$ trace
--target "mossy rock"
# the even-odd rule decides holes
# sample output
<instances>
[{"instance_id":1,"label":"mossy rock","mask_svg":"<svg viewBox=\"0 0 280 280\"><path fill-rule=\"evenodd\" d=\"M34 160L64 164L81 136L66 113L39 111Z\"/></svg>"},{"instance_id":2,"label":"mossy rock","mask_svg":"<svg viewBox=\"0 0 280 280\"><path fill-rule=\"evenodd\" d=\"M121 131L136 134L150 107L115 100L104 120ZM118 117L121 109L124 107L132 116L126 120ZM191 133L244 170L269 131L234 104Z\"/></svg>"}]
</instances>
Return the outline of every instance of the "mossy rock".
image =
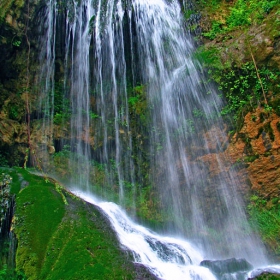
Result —
<instances>
[{"instance_id":1,"label":"mossy rock","mask_svg":"<svg viewBox=\"0 0 280 280\"><path fill-rule=\"evenodd\" d=\"M13 229L18 241L18 247L16 253L16 272L23 272L30 279L43 280L72 279L140 279L145 274L150 275L144 279L154 279L148 272L134 266L132 256L121 248L115 234L111 228L107 217L96 207L79 199L63 188L56 182L51 179L31 174L25 170L19 169L5 169L6 173L13 177L13 183L10 190L16 195L16 206Z\"/></svg>"},{"instance_id":2,"label":"mossy rock","mask_svg":"<svg viewBox=\"0 0 280 280\"><path fill-rule=\"evenodd\" d=\"M255 278L251 278L248 280L280 280L280 275L278 274L264 273Z\"/></svg>"}]
</instances>

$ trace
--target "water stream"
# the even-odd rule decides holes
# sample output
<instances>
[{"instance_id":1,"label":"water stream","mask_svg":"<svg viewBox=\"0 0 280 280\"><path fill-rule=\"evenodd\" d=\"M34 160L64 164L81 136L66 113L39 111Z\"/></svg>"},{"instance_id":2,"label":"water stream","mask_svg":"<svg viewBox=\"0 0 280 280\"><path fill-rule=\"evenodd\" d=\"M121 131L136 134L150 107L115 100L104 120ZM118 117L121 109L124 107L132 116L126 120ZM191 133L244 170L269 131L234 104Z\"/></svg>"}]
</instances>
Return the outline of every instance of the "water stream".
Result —
<instances>
[{"instance_id":1,"label":"water stream","mask_svg":"<svg viewBox=\"0 0 280 280\"><path fill-rule=\"evenodd\" d=\"M114 203L98 201L98 199L89 194L73 190L74 193L83 199L91 203L100 207L106 214L118 236L121 243L133 253L135 262L138 262L145 265L155 275L161 279L169 280L178 279L216 280L215 276L206 268L199 266L200 262L204 259L199 250L189 243L182 240L170 237L161 236L153 232L142 226L136 224L131 220L129 218L121 208Z\"/></svg>"},{"instance_id":2,"label":"water stream","mask_svg":"<svg viewBox=\"0 0 280 280\"><path fill-rule=\"evenodd\" d=\"M202 250L189 242L180 238L176 238L169 236L160 235L132 221L126 214L124 210L114 203L110 202L105 202L95 197L90 193L82 192L78 189L72 187L72 192L86 201L99 207L103 211L110 221L112 226L116 233L121 244L133 253L134 262L142 264L146 266L152 274L163 280L214 280L218 279L227 280L247 280L248 278L256 276L263 272L280 273L280 265L261 266L254 269L245 259L233 259L216 261L216 266L211 267L202 265L205 260L206 253Z\"/></svg>"},{"instance_id":3,"label":"water stream","mask_svg":"<svg viewBox=\"0 0 280 280\"><path fill-rule=\"evenodd\" d=\"M184 264L190 262L188 266L179 267L177 275L189 275L187 279L214 279L212 274L206 269L196 267L202 259L198 250L204 251L204 259L244 258L254 265L263 265L268 262L263 244L252 232L246 218L241 191L237 188L240 184L236 170L227 166L228 160L222 152L227 143L227 135L219 113L223 103L215 87L209 83L200 64L194 57L195 47L193 39L185 25L182 13L182 2L166 0L98 0L62 1L50 0L41 13L41 51L40 60L42 71L38 78L42 97L40 105L44 120L43 129L46 133L46 142L53 144L54 124L58 123L63 112L62 124L71 136L69 140L62 129L58 147L68 147L77 165L69 165L72 174L70 184L80 186L80 190L95 193L97 184L101 185L101 195L108 198L117 188L118 194L118 203L131 209L131 215L136 215L137 200L147 188L152 188L157 195L158 204L163 216L168 217L164 229L189 240L200 249L193 249L189 243L162 238L160 242L176 244L172 250L180 250L171 258L179 258ZM163 262L153 256L141 256L144 263L152 267L157 261L166 270L158 275L164 279L181 279L169 275L173 261ZM128 226L127 232L141 232L142 239L148 236L153 240L155 235L142 228L132 229ZM105 175L100 184L100 172L92 172L93 160ZM61 87L59 96L55 85L60 82ZM120 215L123 223L127 223L127 219ZM142 244L140 240L134 243L136 247ZM124 238L129 242L129 235ZM196 276L191 276L194 271Z\"/></svg>"}]
</instances>

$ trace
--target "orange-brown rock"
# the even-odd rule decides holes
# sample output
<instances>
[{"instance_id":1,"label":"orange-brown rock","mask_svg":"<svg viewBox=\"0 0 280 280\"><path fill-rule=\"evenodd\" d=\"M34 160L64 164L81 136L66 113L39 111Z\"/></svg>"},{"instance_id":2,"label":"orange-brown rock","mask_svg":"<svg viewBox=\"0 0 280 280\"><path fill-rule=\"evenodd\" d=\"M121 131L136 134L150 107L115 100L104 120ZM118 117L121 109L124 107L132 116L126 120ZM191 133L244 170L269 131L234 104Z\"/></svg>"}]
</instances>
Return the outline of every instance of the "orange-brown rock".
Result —
<instances>
[{"instance_id":1,"label":"orange-brown rock","mask_svg":"<svg viewBox=\"0 0 280 280\"><path fill-rule=\"evenodd\" d=\"M274 197L280 195L280 155L272 155L267 157L261 156L249 165L248 170L249 177L252 184L252 189L257 191L264 196L268 197L272 196Z\"/></svg>"},{"instance_id":2,"label":"orange-brown rock","mask_svg":"<svg viewBox=\"0 0 280 280\"><path fill-rule=\"evenodd\" d=\"M240 161L245 162L247 167L246 169L251 185L252 190L257 192L264 197L270 196L274 197L280 195L280 132L276 125L280 122L280 117L272 112L267 112L263 109L259 108L254 112L250 112L245 116L243 128L235 135L226 152L233 158L239 158Z\"/></svg>"},{"instance_id":3,"label":"orange-brown rock","mask_svg":"<svg viewBox=\"0 0 280 280\"><path fill-rule=\"evenodd\" d=\"M219 153L215 152L216 139L223 140L223 131L216 128L211 128L208 132L204 133L205 145L208 149L208 153L205 153L195 158L195 162L201 162L211 177L219 176L222 172L227 172L234 166L239 165L236 169L237 175L237 187L245 196L252 190L264 197L274 197L280 195L280 133L279 129L280 117L272 112L268 112L261 108L257 108L255 111L247 114L244 119L244 124L241 130L232 137L229 144L225 150L221 150ZM213 133L218 136L213 138ZM229 180L228 184L232 184Z\"/></svg>"}]
</instances>

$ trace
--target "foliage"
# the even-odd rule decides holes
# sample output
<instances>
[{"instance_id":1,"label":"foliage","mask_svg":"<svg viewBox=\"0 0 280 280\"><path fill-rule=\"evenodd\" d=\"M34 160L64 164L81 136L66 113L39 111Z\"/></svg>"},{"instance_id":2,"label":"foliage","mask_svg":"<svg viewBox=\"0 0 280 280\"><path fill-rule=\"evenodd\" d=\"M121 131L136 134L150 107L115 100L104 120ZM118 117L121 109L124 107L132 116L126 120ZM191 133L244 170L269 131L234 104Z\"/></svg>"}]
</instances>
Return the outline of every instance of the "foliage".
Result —
<instances>
[{"instance_id":1,"label":"foliage","mask_svg":"<svg viewBox=\"0 0 280 280\"><path fill-rule=\"evenodd\" d=\"M204 36L212 40L216 38L220 34L224 34L227 32L239 27L245 27L250 25L255 22L257 23L265 17L272 9L277 8L280 3L280 0L267 0L263 1L253 0L248 1L242 0L233 1L233 5L229 3L225 6L224 1L213 1L209 3L202 3L202 6L209 5L208 10L214 14L219 13L218 19L213 19L211 27L208 31L203 33L203 37ZM226 12L222 15L220 13L221 9Z\"/></svg>"},{"instance_id":2,"label":"foliage","mask_svg":"<svg viewBox=\"0 0 280 280\"><path fill-rule=\"evenodd\" d=\"M208 69L208 73L212 80L214 80L225 97L227 102L226 106L222 109L221 113L224 115L231 114L234 116L234 120L237 121L240 115L246 107L255 107L263 103L263 90L267 93L271 91L277 93L280 71L277 69L263 66L258 69L258 74L253 62L246 62L240 65L227 63L223 64L220 58L219 50L214 47L207 49L202 47L197 51L196 56ZM275 104L275 100L271 100L268 105L265 106L266 110L276 109L280 105Z\"/></svg>"},{"instance_id":3,"label":"foliage","mask_svg":"<svg viewBox=\"0 0 280 280\"><path fill-rule=\"evenodd\" d=\"M279 73L279 72L276 73L271 70L267 68L263 67L259 69L259 73L261 80L257 77L256 70L252 62L247 62L240 66L239 68L234 66L231 70L222 72L222 77L219 83L219 88L224 92L227 99L228 103L222 111L222 114L235 113L235 119L237 119L237 116L242 110L245 106L249 106L254 107L261 104L263 99L262 86L266 93L270 91L273 86ZM272 110L270 106L266 104L265 109L269 111Z\"/></svg>"},{"instance_id":4,"label":"foliage","mask_svg":"<svg viewBox=\"0 0 280 280\"><path fill-rule=\"evenodd\" d=\"M27 280L27 278L22 271L17 272L12 269L10 269L6 266L8 265L4 265L4 266L0 271L0 280Z\"/></svg>"},{"instance_id":5,"label":"foliage","mask_svg":"<svg viewBox=\"0 0 280 280\"><path fill-rule=\"evenodd\" d=\"M70 155L70 147L71 149L70 145L65 144L65 146L64 144L62 150L54 154L54 157L69 157Z\"/></svg>"},{"instance_id":6,"label":"foliage","mask_svg":"<svg viewBox=\"0 0 280 280\"><path fill-rule=\"evenodd\" d=\"M0 166L3 167L8 167L9 166L7 156L2 154L0 154Z\"/></svg>"},{"instance_id":7,"label":"foliage","mask_svg":"<svg viewBox=\"0 0 280 280\"><path fill-rule=\"evenodd\" d=\"M131 89L130 97L128 99L128 103L130 111L132 114L136 114L144 124L147 119L146 117L147 111L147 104L146 89L144 85L138 85Z\"/></svg>"},{"instance_id":8,"label":"foliage","mask_svg":"<svg viewBox=\"0 0 280 280\"><path fill-rule=\"evenodd\" d=\"M100 118L100 116L99 115L94 113L95 112L90 112L90 114L89 115L92 120Z\"/></svg>"},{"instance_id":9,"label":"foliage","mask_svg":"<svg viewBox=\"0 0 280 280\"><path fill-rule=\"evenodd\" d=\"M0 1L0 19L4 18L8 12L9 12L11 8L14 8L13 11L14 12L19 16L19 10L23 7L24 3L24 1L22 0L7 0L3 1Z\"/></svg>"},{"instance_id":10,"label":"foliage","mask_svg":"<svg viewBox=\"0 0 280 280\"><path fill-rule=\"evenodd\" d=\"M166 209L161 209L160 204L159 198L157 196L154 190L152 185L148 185L148 186L142 188L141 191L137 197L137 210L139 218L150 226L154 228L156 227L160 227L170 218L164 211L166 212Z\"/></svg>"},{"instance_id":11,"label":"foliage","mask_svg":"<svg viewBox=\"0 0 280 280\"><path fill-rule=\"evenodd\" d=\"M60 125L64 123L70 119L71 112L70 107L70 103L69 99L64 96L64 91L62 83L58 83L58 81L55 85L54 94L54 118L53 120L54 124Z\"/></svg>"},{"instance_id":12,"label":"foliage","mask_svg":"<svg viewBox=\"0 0 280 280\"><path fill-rule=\"evenodd\" d=\"M204 36L212 40L216 38L217 34L219 34L223 32L222 26L223 26L222 22L214 20L212 23L211 29L207 32L204 32L203 35Z\"/></svg>"},{"instance_id":13,"label":"foliage","mask_svg":"<svg viewBox=\"0 0 280 280\"><path fill-rule=\"evenodd\" d=\"M250 4L254 1L249 1L249 5L248 6L248 1L241 0L237 0L232 8L230 8L230 13L226 20L226 23L229 29L239 26L249 25L251 23L250 14L252 11L251 7L250 9Z\"/></svg>"},{"instance_id":14,"label":"foliage","mask_svg":"<svg viewBox=\"0 0 280 280\"><path fill-rule=\"evenodd\" d=\"M25 114L25 109L23 105L22 107L22 99L20 95L20 93L16 94L10 93L8 98L5 103L6 103L3 107L3 108L9 119L13 120L20 121L24 118Z\"/></svg>"},{"instance_id":15,"label":"foliage","mask_svg":"<svg viewBox=\"0 0 280 280\"><path fill-rule=\"evenodd\" d=\"M280 257L280 201L279 197L272 197L267 199L257 196L259 195L254 195L251 197L251 201L248 207L248 211L250 216L250 221L256 231L260 231L259 232L263 239L269 246L276 256Z\"/></svg>"}]
</instances>

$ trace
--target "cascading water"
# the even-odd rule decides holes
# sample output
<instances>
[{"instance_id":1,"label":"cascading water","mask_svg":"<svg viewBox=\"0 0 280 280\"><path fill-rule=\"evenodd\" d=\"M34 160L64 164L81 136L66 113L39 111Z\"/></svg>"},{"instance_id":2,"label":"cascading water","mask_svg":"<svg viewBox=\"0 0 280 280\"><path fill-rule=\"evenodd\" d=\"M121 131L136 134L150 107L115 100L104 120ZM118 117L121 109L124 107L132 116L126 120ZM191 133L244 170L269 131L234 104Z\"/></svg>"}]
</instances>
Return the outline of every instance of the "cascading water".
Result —
<instances>
[{"instance_id":1,"label":"cascading water","mask_svg":"<svg viewBox=\"0 0 280 280\"><path fill-rule=\"evenodd\" d=\"M200 263L203 259L203 257L196 248L189 243L179 239L169 237L165 237L158 235L143 227L136 224L130 220L122 209L115 204L110 202L101 202L91 195L87 193L81 193L77 190L73 190L76 194L87 201L100 207L108 217L119 238L122 245L131 250L134 256L135 262L138 262L147 266L150 271L160 279L170 280L175 279L215 280L215 277L207 268L199 266Z\"/></svg>"},{"instance_id":2,"label":"cascading water","mask_svg":"<svg viewBox=\"0 0 280 280\"><path fill-rule=\"evenodd\" d=\"M216 146L213 151L204 135L209 128L222 126L216 118L221 104L214 88L204 82L206 78L198 63L192 59L194 49L190 35L183 31L179 3L166 3L162 1L135 1L133 6L135 14L135 23L137 30L137 42L139 57L141 54L141 70L142 78L147 86L148 103L153 105L151 137L152 173L154 182L160 189L161 200L167 205L174 218L174 227L180 232L185 232L190 237L200 239L211 258L234 256L238 257L245 256L253 262L264 263L262 248L246 230L250 227L247 223L241 200L236 191L238 184L237 176L234 170L217 174L211 174L202 160L194 160L190 158L210 154L221 171L226 160L220 157L219 152L226 141L226 136L221 133L219 137L214 133L208 132L208 136ZM211 234L217 235L209 243L209 238ZM194 151L198 146L200 150L197 155ZM215 242L215 238L220 242ZM221 250L217 249L221 245Z\"/></svg>"},{"instance_id":3,"label":"cascading water","mask_svg":"<svg viewBox=\"0 0 280 280\"><path fill-rule=\"evenodd\" d=\"M228 280L245 280L251 277L255 277L259 275L263 272L280 273L280 266L276 265L258 268L252 271L252 265L244 259L230 259L222 261L203 261L203 252L188 242L177 238L159 235L131 221L123 210L118 206L111 202L104 202L100 201L89 193L83 192L76 189L72 189L73 192L88 202L97 206L103 211L110 221L112 226L116 232L121 244L132 252L134 257L135 262L146 266L150 272L160 279L169 280L177 279L192 280L213 280L217 279Z\"/></svg>"},{"instance_id":4,"label":"cascading water","mask_svg":"<svg viewBox=\"0 0 280 280\"><path fill-rule=\"evenodd\" d=\"M71 132L71 140L68 140L70 132L60 132L60 147L67 146L76 164L68 166L72 173L71 184L79 185L81 190L96 192L99 184L99 195L110 197L117 188L120 203L137 212L137 199L148 187L159 194L158 203L169 223L169 231L195 242L205 253L204 258L218 259L232 257L245 258L256 266L267 263L262 244L250 231L240 194L236 191L239 182L235 171L224 166L227 161L220 152L226 142L226 136L218 112L223 104L214 88L205 82L207 80L199 63L193 57L194 47L191 35L185 30L179 1L149 0L100 0L60 1L49 1L42 13L42 52L40 58L42 66L42 73L39 78L42 95L42 114L46 120L55 124L60 121L60 125ZM60 92L63 101L57 101L56 83L62 84ZM209 159L215 162L218 172L209 170ZM96 166L102 170L102 176L94 170ZM53 141L51 132L48 141ZM51 131L56 125L50 124ZM45 122L44 129L49 123Z\"/></svg>"}]
</instances>

